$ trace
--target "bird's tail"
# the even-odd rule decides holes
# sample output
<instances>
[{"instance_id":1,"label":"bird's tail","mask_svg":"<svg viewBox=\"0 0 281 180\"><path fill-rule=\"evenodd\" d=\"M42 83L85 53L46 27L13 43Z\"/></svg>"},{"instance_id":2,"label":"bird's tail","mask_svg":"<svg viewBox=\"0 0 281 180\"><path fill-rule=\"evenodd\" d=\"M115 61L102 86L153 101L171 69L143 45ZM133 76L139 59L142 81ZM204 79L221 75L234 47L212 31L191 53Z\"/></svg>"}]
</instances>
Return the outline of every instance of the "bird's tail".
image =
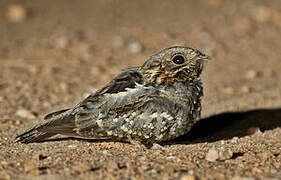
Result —
<instances>
[{"instance_id":1,"label":"bird's tail","mask_svg":"<svg viewBox=\"0 0 281 180\"><path fill-rule=\"evenodd\" d=\"M23 133L17 136L15 141L24 143L39 142L57 134L71 135L75 135L75 130L74 132L75 127L75 123L74 118L69 111L69 109L65 110L64 110L52 113L46 116L44 121L27 130Z\"/></svg>"}]
</instances>

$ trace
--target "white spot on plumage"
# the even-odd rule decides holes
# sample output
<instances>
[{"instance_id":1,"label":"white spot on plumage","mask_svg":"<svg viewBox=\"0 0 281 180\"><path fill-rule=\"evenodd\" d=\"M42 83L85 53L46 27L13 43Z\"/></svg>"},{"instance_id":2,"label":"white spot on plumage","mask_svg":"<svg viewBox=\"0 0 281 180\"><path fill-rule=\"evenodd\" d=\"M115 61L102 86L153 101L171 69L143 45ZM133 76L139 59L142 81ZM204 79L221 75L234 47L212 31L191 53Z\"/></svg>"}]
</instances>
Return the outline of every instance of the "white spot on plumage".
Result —
<instances>
[{"instance_id":1,"label":"white spot on plumage","mask_svg":"<svg viewBox=\"0 0 281 180\"><path fill-rule=\"evenodd\" d=\"M137 114L138 113L134 112L130 115L132 116L136 116Z\"/></svg>"},{"instance_id":2,"label":"white spot on plumage","mask_svg":"<svg viewBox=\"0 0 281 180\"><path fill-rule=\"evenodd\" d=\"M128 130L126 126L124 125L122 125L121 128L123 131L127 132Z\"/></svg>"},{"instance_id":3,"label":"white spot on plumage","mask_svg":"<svg viewBox=\"0 0 281 180\"><path fill-rule=\"evenodd\" d=\"M170 120L174 119L171 115L166 112L162 112L164 113L160 114L160 117L162 117L168 120Z\"/></svg>"},{"instance_id":4,"label":"white spot on plumage","mask_svg":"<svg viewBox=\"0 0 281 180\"><path fill-rule=\"evenodd\" d=\"M100 119L98 120L97 121L97 125L102 128L103 127L103 123L101 119Z\"/></svg>"},{"instance_id":5,"label":"white spot on plumage","mask_svg":"<svg viewBox=\"0 0 281 180\"><path fill-rule=\"evenodd\" d=\"M156 112L152 114L151 113L151 118L155 118L158 117L158 113Z\"/></svg>"}]
</instances>

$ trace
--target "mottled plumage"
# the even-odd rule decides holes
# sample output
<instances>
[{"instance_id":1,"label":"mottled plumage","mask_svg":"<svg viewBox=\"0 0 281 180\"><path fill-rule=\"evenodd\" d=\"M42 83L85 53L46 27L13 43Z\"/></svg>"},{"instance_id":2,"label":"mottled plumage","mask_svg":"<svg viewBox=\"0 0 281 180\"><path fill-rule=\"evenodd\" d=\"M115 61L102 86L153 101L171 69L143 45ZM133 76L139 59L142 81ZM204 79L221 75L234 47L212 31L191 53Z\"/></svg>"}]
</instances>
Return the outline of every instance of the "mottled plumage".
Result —
<instances>
[{"instance_id":1,"label":"mottled plumage","mask_svg":"<svg viewBox=\"0 0 281 180\"><path fill-rule=\"evenodd\" d=\"M200 117L201 107L201 99L203 95L202 83L200 77L203 67L203 60L211 58L196 50L186 47L171 47L160 52L150 57L142 66L125 69L121 74L116 77L103 88L87 97L87 98L72 108L52 113L46 116L44 121L18 136L16 140L20 142L27 143L39 141L57 134L86 137L91 138L107 138L115 140L127 140L133 143L151 144L172 139L187 133Z\"/></svg>"}]
</instances>

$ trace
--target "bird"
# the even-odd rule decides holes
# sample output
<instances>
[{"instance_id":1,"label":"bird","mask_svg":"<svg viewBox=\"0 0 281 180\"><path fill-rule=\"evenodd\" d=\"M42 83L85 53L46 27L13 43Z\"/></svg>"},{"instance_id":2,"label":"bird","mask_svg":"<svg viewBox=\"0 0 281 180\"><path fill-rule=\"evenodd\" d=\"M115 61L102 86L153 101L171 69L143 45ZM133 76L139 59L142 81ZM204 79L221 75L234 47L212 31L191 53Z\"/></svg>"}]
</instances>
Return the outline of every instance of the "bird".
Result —
<instances>
[{"instance_id":1,"label":"bird","mask_svg":"<svg viewBox=\"0 0 281 180\"><path fill-rule=\"evenodd\" d=\"M57 134L69 136L74 136L97 139L109 139L115 141L125 141L133 144L146 146L146 147L174 139L189 132L196 122L200 120L201 108L201 102L203 95L203 86L200 76L203 69L204 62L211 59L211 57L202 53L198 50L190 47L178 46L174 46L165 49L149 57L147 61L142 65L125 69L105 86L93 93L71 108L58 111L46 115L41 123L37 124L16 137L15 141L24 143L41 142Z\"/></svg>"}]
</instances>

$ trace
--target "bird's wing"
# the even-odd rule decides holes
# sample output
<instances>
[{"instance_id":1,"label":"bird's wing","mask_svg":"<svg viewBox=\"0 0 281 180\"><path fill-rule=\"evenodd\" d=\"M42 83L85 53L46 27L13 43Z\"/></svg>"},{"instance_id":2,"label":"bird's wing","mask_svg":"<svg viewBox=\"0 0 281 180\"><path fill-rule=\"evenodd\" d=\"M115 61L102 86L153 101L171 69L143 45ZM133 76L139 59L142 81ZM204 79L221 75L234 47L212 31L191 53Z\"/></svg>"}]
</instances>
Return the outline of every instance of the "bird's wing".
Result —
<instances>
[{"instance_id":1,"label":"bird's wing","mask_svg":"<svg viewBox=\"0 0 281 180\"><path fill-rule=\"evenodd\" d=\"M126 91L126 88L134 88L136 85L136 83L141 84L143 83L143 78L140 72L139 71L139 67L131 67L133 68L124 69L122 73L117 76L111 81L103 88L96 93L95 95L99 95L107 93L116 93L124 91Z\"/></svg>"},{"instance_id":2,"label":"bird's wing","mask_svg":"<svg viewBox=\"0 0 281 180\"><path fill-rule=\"evenodd\" d=\"M99 90L95 93L90 95L84 100L78 104L73 108L72 109L75 109L82 106L90 101L93 102L98 100L99 98L98 97L104 94L112 94L120 92L126 91L126 88L133 88L138 84L142 84L143 82L142 76L139 71L139 67L134 67L130 68L124 69L122 73L117 76L111 81L103 88ZM64 109L59 111L53 112L45 116L44 119L47 120L60 116L68 115L71 111L71 109Z\"/></svg>"}]
</instances>

